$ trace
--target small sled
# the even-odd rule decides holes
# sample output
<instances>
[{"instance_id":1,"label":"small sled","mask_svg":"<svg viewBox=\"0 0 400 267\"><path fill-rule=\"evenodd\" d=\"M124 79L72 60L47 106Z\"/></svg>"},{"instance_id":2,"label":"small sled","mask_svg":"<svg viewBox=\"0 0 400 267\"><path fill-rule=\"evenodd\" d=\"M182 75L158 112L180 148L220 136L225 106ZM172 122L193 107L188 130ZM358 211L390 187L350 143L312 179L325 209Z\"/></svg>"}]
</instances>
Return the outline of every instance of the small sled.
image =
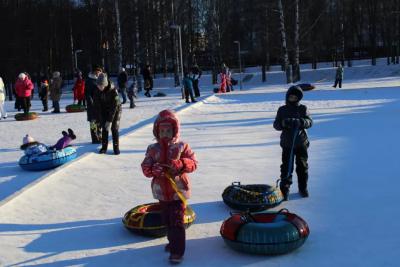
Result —
<instances>
[{"instance_id":1,"label":"small sled","mask_svg":"<svg viewBox=\"0 0 400 267\"><path fill-rule=\"evenodd\" d=\"M85 106L77 104L71 104L66 106L66 110L68 113L83 112L86 110Z\"/></svg>"},{"instance_id":2,"label":"small sled","mask_svg":"<svg viewBox=\"0 0 400 267\"><path fill-rule=\"evenodd\" d=\"M304 84L300 84L296 85L298 86L304 91L309 91L315 89L315 86L311 84L307 83L302 83Z\"/></svg>"},{"instance_id":3,"label":"small sled","mask_svg":"<svg viewBox=\"0 0 400 267\"><path fill-rule=\"evenodd\" d=\"M263 184L257 184L243 185L239 182L233 182L232 185L227 187L224 191L222 195L223 201L231 208L235 210L246 211L261 211L272 208L278 205L283 201L283 197L281 192L278 186L274 186Z\"/></svg>"},{"instance_id":4,"label":"small sled","mask_svg":"<svg viewBox=\"0 0 400 267\"><path fill-rule=\"evenodd\" d=\"M15 119L18 121L33 120L37 118L38 118L38 114L35 112L29 112L28 114L22 113L18 113L15 115Z\"/></svg>"},{"instance_id":5,"label":"small sled","mask_svg":"<svg viewBox=\"0 0 400 267\"><path fill-rule=\"evenodd\" d=\"M133 208L126 212L122 220L125 227L132 232L140 235L154 237L162 237L167 235L167 230L166 225L162 222L161 211L161 207L159 203L150 203L137 206ZM185 210L184 219L184 227L187 228L195 221L196 217L195 213L190 206L187 206Z\"/></svg>"}]
</instances>

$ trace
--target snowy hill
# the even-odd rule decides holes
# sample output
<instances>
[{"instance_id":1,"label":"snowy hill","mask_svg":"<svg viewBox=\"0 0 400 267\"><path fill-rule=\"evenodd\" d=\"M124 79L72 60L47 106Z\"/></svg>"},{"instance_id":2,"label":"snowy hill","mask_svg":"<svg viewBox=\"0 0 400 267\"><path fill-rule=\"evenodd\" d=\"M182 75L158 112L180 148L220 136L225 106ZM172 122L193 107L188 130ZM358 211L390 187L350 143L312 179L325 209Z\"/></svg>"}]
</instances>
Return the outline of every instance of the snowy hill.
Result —
<instances>
[{"instance_id":1,"label":"snowy hill","mask_svg":"<svg viewBox=\"0 0 400 267\"><path fill-rule=\"evenodd\" d=\"M400 101L398 66L380 66L376 67L364 66L345 69L344 89L338 90L331 87L335 69L307 70L303 71L303 82L317 82L317 90L305 92L303 103L309 107L314 123L309 132L311 143L309 153L310 177L309 184L310 198L304 200L298 196L296 182L292 185L290 200L275 208L286 208L307 220L311 231L309 238L301 248L286 255L271 257L249 255L235 252L226 246L219 234L220 225L229 215L229 208L222 203L222 190L232 182L273 184L279 176L280 157L279 134L272 126L277 108L282 105L287 86L282 81L283 73L271 71L267 85L257 81L258 72L241 93L237 91L223 95L210 95L197 104L185 105L179 97L179 90L161 86L166 80L159 80L159 89L169 93L166 98L139 99L138 108L131 110L124 107L121 123L121 156L95 154L97 147L88 143L90 138L85 113L61 114L41 113L41 117L35 121L19 122L9 119L0 122L0 216L0 266L168 266L167 256L164 252L165 238L151 239L133 235L122 227L121 216L131 207L152 201L149 179L143 176L140 167L147 145L153 142L152 123L154 116L163 108L175 108L182 123L181 137L191 145L199 160L199 170L192 174L193 196L189 202L197 214L197 221L187 231L187 247L183 266L398 266L397 259L400 235L396 230L400 213L397 207L397 188L400 184L396 170L399 160L397 153L400 149L398 141ZM49 172L27 172L20 169L17 162L21 154L19 146L24 134L29 133L36 139L46 143L53 143L67 126L73 128L77 134L76 146L80 157L71 163ZM38 112L42 105L34 100L33 109ZM205 84L202 91L210 91L213 86ZM68 97L63 100L61 107L71 102ZM7 103L9 111L13 103ZM327 76L327 80L318 81Z\"/></svg>"}]
</instances>

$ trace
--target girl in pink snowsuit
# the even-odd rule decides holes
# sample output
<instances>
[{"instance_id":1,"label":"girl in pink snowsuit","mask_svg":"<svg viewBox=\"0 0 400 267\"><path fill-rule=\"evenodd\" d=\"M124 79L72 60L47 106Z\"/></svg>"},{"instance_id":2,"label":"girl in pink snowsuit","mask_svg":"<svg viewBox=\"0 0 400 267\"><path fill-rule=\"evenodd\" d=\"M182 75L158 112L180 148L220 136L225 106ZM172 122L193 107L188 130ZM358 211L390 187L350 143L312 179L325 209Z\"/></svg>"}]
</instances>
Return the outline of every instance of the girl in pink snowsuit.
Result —
<instances>
[{"instance_id":1,"label":"girl in pink snowsuit","mask_svg":"<svg viewBox=\"0 0 400 267\"><path fill-rule=\"evenodd\" d=\"M141 165L144 175L152 179L151 185L154 198L159 200L163 211L162 212L163 221L167 227L167 235L169 243L165 249L170 252L170 261L174 263L181 262L185 249L185 239L184 216L185 206L178 193L174 190L171 182L166 175L168 173L172 177L176 184L177 188L186 199L190 198L191 188L188 173L195 171L197 167L197 161L194 153L186 142L179 141L179 130L180 126L179 121L175 114L170 110L165 110L160 112L153 126L153 133L157 142L148 146L145 158Z\"/></svg>"}]
</instances>

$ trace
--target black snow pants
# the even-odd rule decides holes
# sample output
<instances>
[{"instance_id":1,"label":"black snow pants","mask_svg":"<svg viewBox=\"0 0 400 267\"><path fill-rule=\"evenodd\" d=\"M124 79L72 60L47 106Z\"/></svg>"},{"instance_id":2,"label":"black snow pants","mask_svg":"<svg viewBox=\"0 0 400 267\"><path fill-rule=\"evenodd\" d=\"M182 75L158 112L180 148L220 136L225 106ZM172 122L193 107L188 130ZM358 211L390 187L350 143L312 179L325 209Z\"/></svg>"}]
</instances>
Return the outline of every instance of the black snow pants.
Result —
<instances>
[{"instance_id":1,"label":"black snow pants","mask_svg":"<svg viewBox=\"0 0 400 267\"><path fill-rule=\"evenodd\" d=\"M296 171L298 179L298 187L299 191L303 191L307 189L308 175L308 146L304 145L294 147L293 155L293 159L296 164ZM288 172L290 156L291 148L283 148L282 156L281 173L281 184L289 188L292 183L292 176L294 165L292 162L292 167L288 176Z\"/></svg>"}]
</instances>

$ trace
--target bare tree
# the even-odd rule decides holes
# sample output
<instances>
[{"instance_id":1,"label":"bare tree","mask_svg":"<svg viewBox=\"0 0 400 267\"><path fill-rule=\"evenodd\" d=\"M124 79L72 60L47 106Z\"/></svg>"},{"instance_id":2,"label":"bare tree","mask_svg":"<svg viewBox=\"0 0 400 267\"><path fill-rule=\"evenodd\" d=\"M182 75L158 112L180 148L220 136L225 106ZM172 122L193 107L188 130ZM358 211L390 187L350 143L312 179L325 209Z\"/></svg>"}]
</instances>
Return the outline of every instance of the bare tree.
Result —
<instances>
[{"instance_id":1,"label":"bare tree","mask_svg":"<svg viewBox=\"0 0 400 267\"><path fill-rule=\"evenodd\" d=\"M299 0L295 0L295 21L294 40L295 54L294 58L293 73L293 82L296 82L301 80L300 71L300 43L299 34L300 28L299 9Z\"/></svg>"},{"instance_id":2,"label":"bare tree","mask_svg":"<svg viewBox=\"0 0 400 267\"><path fill-rule=\"evenodd\" d=\"M286 73L287 84L292 82L291 71L289 65L289 60L287 48L286 37L285 24L283 8L282 4L282 0L277 0L278 6L280 25L281 42L282 46L282 59L283 69Z\"/></svg>"},{"instance_id":3,"label":"bare tree","mask_svg":"<svg viewBox=\"0 0 400 267\"><path fill-rule=\"evenodd\" d=\"M121 27L120 19L119 2L118 0L114 0L114 5L116 17L117 38L117 42L118 58L118 68L121 69L122 67L122 46Z\"/></svg>"}]
</instances>

